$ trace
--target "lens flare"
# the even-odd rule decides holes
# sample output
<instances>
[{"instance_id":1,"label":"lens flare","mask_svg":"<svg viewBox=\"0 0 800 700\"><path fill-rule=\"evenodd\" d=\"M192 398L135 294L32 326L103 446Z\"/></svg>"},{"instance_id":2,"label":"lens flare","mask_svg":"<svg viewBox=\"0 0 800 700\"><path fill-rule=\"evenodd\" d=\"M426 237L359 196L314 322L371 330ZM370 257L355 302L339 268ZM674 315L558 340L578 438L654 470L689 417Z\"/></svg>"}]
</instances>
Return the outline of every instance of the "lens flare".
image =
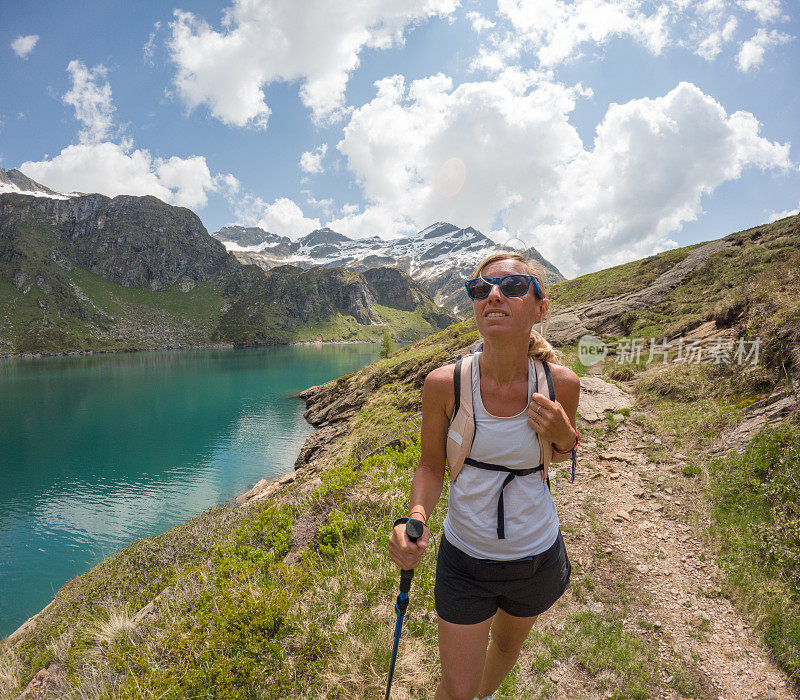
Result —
<instances>
[{"instance_id":1,"label":"lens flare","mask_svg":"<svg viewBox=\"0 0 800 700\"><path fill-rule=\"evenodd\" d=\"M523 253L530 246L520 238L513 235L514 234L510 234L504 237L499 240L498 245L501 249L511 250L518 253Z\"/></svg>"},{"instance_id":2,"label":"lens flare","mask_svg":"<svg viewBox=\"0 0 800 700\"><path fill-rule=\"evenodd\" d=\"M452 198L461 191L466 179L466 167L464 163L460 158L452 157L445 161L440 168L437 175L437 190L443 197Z\"/></svg>"}]
</instances>

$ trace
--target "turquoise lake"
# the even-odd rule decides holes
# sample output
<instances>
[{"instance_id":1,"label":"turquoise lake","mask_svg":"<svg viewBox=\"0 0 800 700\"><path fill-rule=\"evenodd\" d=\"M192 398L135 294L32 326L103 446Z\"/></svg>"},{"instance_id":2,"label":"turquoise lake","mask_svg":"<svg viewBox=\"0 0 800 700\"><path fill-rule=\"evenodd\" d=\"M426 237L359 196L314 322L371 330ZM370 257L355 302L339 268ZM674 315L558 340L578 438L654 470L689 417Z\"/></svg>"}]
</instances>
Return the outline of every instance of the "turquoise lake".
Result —
<instances>
[{"instance_id":1,"label":"turquoise lake","mask_svg":"<svg viewBox=\"0 0 800 700\"><path fill-rule=\"evenodd\" d=\"M358 369L378 358L378 343L313 346L280 346L261 349L173 351L31 359L0 360L0 639L50 602L58 589L67 581L136 540L156 535L248 490L260 478L270 479L291 471L304 440L314 430L303 418L305 403L290 394Z\"/></svg>"}]
</instances>

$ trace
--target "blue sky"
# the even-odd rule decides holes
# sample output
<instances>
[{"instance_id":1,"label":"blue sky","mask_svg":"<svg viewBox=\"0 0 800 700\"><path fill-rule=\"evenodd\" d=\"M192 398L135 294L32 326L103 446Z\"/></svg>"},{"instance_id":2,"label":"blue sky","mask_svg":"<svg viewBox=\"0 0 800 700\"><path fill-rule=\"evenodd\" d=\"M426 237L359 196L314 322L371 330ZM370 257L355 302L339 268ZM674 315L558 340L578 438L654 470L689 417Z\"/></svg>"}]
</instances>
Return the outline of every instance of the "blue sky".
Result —
<instances>
[{"instance_id":1,"label":"blue sky","mask_svg":"<svg viewBox=\"0 0 800 700\"><path fill-rule=\"evenodd\" d=\"M295 239L324 224L352 237L406 235L440 219L476 227L500 242L521 237L571 276L762 223L799 207L800 44L796 6L784 0L571 0L463 0L375 0L363 6L318 0L241 0L237 2L85 2L77 4L0 1L0 167L17 168L58 191L149 194L193 209L211 232L228 223L254 224Z\"/></svg>"}]
</instances>

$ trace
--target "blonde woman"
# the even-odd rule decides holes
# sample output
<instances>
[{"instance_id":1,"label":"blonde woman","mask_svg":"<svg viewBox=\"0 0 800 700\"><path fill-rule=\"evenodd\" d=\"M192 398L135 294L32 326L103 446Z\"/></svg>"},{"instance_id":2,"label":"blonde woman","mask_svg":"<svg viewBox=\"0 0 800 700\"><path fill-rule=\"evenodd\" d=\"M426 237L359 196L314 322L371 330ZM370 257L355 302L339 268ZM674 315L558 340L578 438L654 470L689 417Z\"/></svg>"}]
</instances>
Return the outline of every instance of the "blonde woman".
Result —
<instances>
[{"instance_id":1,"label":"blonde woman","mask_svg":"<svg viewBox=\"0 0 800 700\"><path fill-rule=\"evenodd\" d=\"M522 645L538 615L554 604L567 588L571 571L547 477L543 453L557 462L567 458L577 443L575 421L581 383L573 371L557 363L554 350L532 327L547 315L549 303L540 266L515 253L501 253L486 258L466 285L484 347L463 360L472 363L472 400L475 428L469 456L451 484L448 509L438 552L435 589L441 674L435 700L467 700L491 698L517 660ZM431 370L424 382L420 461L412 483L408 517L426 522L440 497L445 476L447 434L455 411L454 364ZM416 544L407 539L404 523L397 524L389 540L389 555L403 570L416 568L431 538L427 526ZM537 376L542 377L545 362L554 382L555 402L548 397L548 386L537 386Z\"/></svg>"}]
</instances>

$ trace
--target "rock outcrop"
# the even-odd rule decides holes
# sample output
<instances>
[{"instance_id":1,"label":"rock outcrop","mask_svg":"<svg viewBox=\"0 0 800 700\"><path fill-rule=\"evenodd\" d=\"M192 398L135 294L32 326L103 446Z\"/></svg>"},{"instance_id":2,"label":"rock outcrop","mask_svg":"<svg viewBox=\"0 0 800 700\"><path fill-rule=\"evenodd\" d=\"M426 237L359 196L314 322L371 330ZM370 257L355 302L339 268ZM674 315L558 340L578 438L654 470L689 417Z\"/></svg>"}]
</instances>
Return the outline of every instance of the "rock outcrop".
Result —
<instances>
[{"instance_id":1,"label":"rock outcrop","mask_svg":"<svg viewBox=\"0 0 800 700\"><path fill-rule=\"evenodd\" d=\"M700 267L714 254L733 245L731 241L724 238L712 241L689 252L685 259L671 267L645 288L622 295L580 303L556 310L553 314L548 327L547 337L553 344L562 345L573 343L585 333L624 333L620 320L623 314L628 311L648 308L664 300L670 292L680 285L689 274Z\"/></svg>"},{"instance_id":2,"label":"rock outcrop","mask_svg":"<svg viewBox=\"0 0 800 700\"><path fill-rule=\"evenodd\" d=\"M580 382L581 386L578 413L586 422L595 422L605 418L605 411L618 411L633 407L633 402L631 396L628 392L622 390L613 384L598 377L581 377Z\"/></svg>"}]
</instances>

